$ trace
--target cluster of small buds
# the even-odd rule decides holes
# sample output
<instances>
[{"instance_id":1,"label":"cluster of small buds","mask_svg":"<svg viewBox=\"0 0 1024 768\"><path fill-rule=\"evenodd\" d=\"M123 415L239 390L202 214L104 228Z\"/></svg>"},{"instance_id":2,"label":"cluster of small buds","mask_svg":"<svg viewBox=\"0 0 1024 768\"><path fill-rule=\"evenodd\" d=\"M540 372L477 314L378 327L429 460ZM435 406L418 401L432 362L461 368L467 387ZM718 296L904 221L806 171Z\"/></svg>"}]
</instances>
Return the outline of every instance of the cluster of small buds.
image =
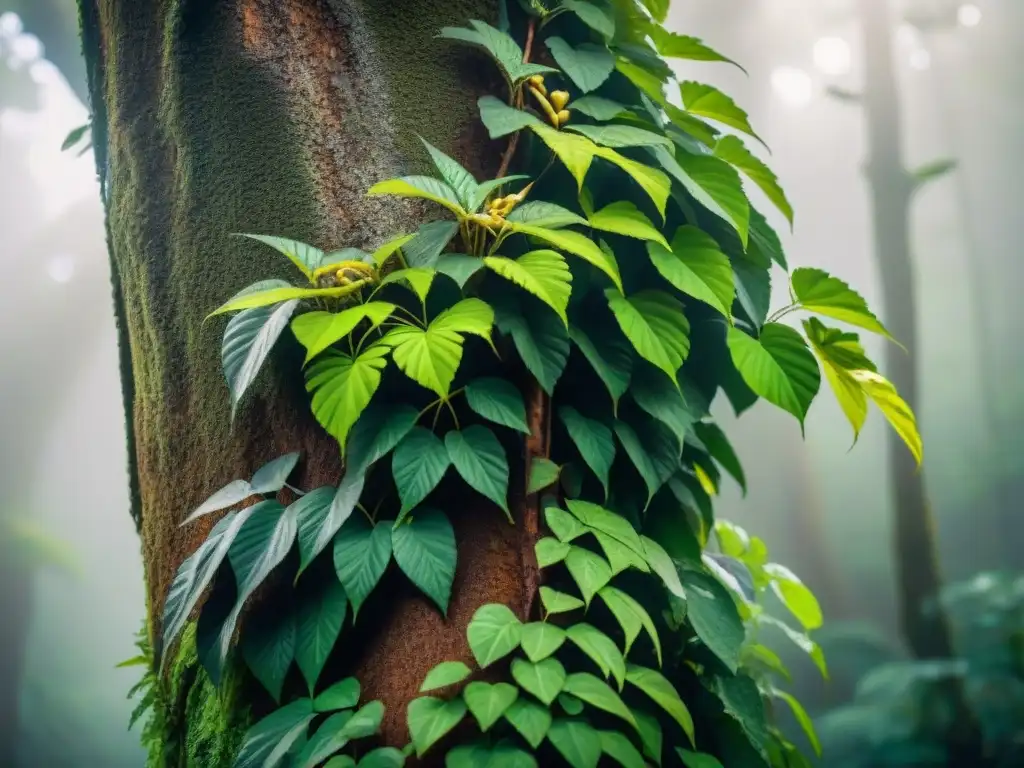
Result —
<instances>
[{"instance_id":1,"label":"cluster of small buds","mask_svg":"<svg viewBox=\"0 0 1024 768\"><path fill-rule=\"evenodd\" d=\"M487 204L487 212L474 214L470 218L481 225L490 228L499 228L504 225L506 216L521 202L525 199L532 185L532 183L519 192L502 197L496 198Z\"/></svg>"},{"instance_id":2,"label":"cluster of small buds","mask_svg":"<svg viewBox=\"0 0 1024 768\"><path fill-rule=\"evenodd\" d=\"M547 115L549 120L555 128L559 128L567 123L570 118L570 112L565 108L569 101L569 93L562 90L548 92L544 84L544 79L542 75L534 75L528 79L530 91Z\"/></svg>"},{"instance_id":3,"label":"cluster of small buds","mask_svg":"<svg viewBox=\"0 0 1024 768\"><path fill-rule=\"evenodd\" d=\"M374 278L374 270L372 265L356 260L347 260L322 267L316 270L313 275L313 282L319 287L331 287L347 285L355 282Z\"/></svg>"}]
</instances>

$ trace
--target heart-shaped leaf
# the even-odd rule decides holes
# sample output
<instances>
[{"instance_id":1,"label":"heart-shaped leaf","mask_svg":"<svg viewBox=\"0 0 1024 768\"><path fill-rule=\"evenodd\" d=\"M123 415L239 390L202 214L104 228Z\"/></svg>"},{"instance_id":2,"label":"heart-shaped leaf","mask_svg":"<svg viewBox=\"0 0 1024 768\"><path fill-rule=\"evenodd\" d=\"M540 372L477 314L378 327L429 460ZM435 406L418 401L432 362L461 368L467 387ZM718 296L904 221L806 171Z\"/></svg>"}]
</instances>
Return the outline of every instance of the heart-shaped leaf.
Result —
<instances>
[{"instance_id":1,"label":"heart-shaped leaf","mask_svg":"<svg viewBox=\"0 0 1024 768\"><path fill-rule=\"evenodd\" d=\"M420 508L409 521L397 526L392 532L392 548L395 559L401 569L416 586L435 602L443 613L447 613L448 604L455 573L457 557L455 535L448 518L440 511Z\"/></svg>"},{"instance_id":2,"label":"heart-shaped leaf","mask_svg":"<svg viewBox=\"0 0 1024 768\"><path fill-rule=\"evenodd\" d=\"M512 611L507 606L499 604L487 604L479 608L475 613L467 628L467 640L474 657L481 668L485 668L496 661L506 656L519 646L521 637L522 624Z\"/></svg>"},{"instance_id":3,"label":"heart-shaped leaf","mask_svg":"<svg viewBox=\"0 0 1024 768\"><path fill-rule=\"evenodd\" d=\"M479 425L473 425L461 430L452 430L445 435L445 445L451 462L459 474L469 486L489 499L499 506L511 520L507 499L509 473L508 462L501 444L491 430Z\"/></svg>"},{"instance_id":4,"label":"heart-shaped leaf","mask_svg":"<svg viewBox=\"0 0 1024 768\"><path fill-rule=\"evenodd\" d=\"M364 516L358 515L349 518L334 537L333 560L338 578L348 596L352 606L354 622L363 603L381 579L391 559L392 547L391 521L381 522L371 526Z\"/></svg>"}]
</instances>

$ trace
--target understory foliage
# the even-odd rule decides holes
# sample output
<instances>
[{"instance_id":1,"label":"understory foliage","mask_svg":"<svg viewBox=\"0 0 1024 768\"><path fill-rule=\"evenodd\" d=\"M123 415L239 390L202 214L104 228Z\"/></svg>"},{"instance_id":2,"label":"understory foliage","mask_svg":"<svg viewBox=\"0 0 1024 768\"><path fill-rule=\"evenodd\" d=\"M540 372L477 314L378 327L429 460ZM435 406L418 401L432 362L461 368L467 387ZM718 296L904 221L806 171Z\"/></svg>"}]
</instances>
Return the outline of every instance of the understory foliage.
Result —
<instances>
[{"instance_id":1,"label":"understory foliage","mask_svg":"<svg viewBox=\"0 0 1024 768\"><path fill-rule=\"evenodd\" d=\"M864 657L877 659L875 666L863 667L851 701L816 718L827 753L821 764L834 768L874 768L878 766L945 766L955 764L949 734L954 731L957 703L950 700L949 680L959 680L968 704L982 728L984 754L976 756L976 764L1011 767L1024 763L1024 575L986 572L960 583L945 585L931 611L940 606L951 623L958 659L911 660L859 634L847 638L847 655Z\"/></svg>"},{"instance_id":2,"label":"understory foliage","mask_svg":"<svg viewBox=\"0 0 1024 768\"><path fill-rule=\"evenodd\" d=\"M762 626L777 625L826 672L821 651L808 634L823 622L816 599L792 572L771 560L762 540L714 517L712 501L726 473L745 488L743 468L708 408L720 388L739 414L761 397L804 422L824 374L857 434L873 401L919 459L922 449L912 413L866 356L855 333L825 324L834 321L889 336L858 294L839 279L812 267L789 272L790 303L769 317L770 270L788 267L778 238L743 190L752 183L791 221L793 213L774 175L747 147L742 134L760 142L743 111L726 95L702 82L676 81L666 59L731 62L696 39L664 30L668 0L532 1L502 12L498 28L475 19L440 36L471 47L494 66L500 88L478 101L497 177L482 181L424 139L435 173L381 181L367 193L428 200L437 218L389 239L370 253L352 247L332 252L276 236L246 235L286 255L302 283L272 277L243 289L212 314L230 314L221 359L235 408L276 343L293 335L306 351L302 374L316 420L339 444L345 467L338 484L302 491L287 482L300 456L284 455L219 490L184 522L228 509L196 552L181 565L168 595L154 661L158 671L209 586L195 631L199 657L215 686L239 657L278 706L251 727L235 766L401 766L412 754L459 766L599 765L803 766L807 761L775 726L774 709L789 706L817 740L800 704L776 685L785 674L777 654L758 640ZM377 745L383 703L363 700L358 679L324 679L328 657L367 612L388 612L388 596L375 587L394 567L445 614L458 564L457 540L447 513L472 493L490 501L526 541L523 575L536 597L529 606L480 605L465 631L474 666L453 658L432 670L406 712L410 741L404 750ZM764 613L761 598L773 591L793 614L788 624ZM239 622L248 599L263 586L256 610ZM800 327L780 322L801 313Z\"/></svg>"}]
</instances>

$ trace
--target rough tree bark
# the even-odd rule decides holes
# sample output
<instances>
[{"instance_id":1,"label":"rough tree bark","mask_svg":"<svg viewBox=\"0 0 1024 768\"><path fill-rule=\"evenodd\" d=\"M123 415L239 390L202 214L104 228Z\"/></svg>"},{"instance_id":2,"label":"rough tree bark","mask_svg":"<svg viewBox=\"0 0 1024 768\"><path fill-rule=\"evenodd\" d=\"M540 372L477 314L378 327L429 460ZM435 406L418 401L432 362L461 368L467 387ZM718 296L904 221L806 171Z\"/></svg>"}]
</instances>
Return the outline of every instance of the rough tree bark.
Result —
<instances>
[{"instance_id":1,"label":"rough tree bark","mask_svg":"<svg viewBox=\"0 0 1024 768\"><path fill-rule=\"evenodd\" d=\"M363 195L378 180L424 168L418 133L480 173L493 172L503 145L490 143L476 119L475 101L484 88L477 59L433 38L440 27L473 18L496 19L494 0L418 0L398 3L363 0L80 0L94 116L97 159L107 203L109 239L123 360L123 381L129 429L134 511L142 539L151 633L158 633L164 597L176 569L206 535L213 521L180 528L183 518L214 489L286 451L302 450L299 485L308 488L338 481L338 447L313 420L298 376L263 375L230 428L228 394L220 372L220 324L202 322L208 312L237 290L259 278L288 275L288 265L269 249L228 235L234 231L282 235L325 247L374 247L390 236L414 230L423 217L421 207ZM447 621L422 597L403 592L390 595L386 611L368 621L370 635L345 645L366 696L386 703L385 741L405 744L404 707L431 666L445 659L469 659L464 630L473 611L485 601L522 606L520 544L501 514L472 502L450 512L459 544L458 570ZM493 163L472 156L482 146L492 146ZM288 367L294 372L302 359L296 352Z\"/></svg>"}]
</instances>

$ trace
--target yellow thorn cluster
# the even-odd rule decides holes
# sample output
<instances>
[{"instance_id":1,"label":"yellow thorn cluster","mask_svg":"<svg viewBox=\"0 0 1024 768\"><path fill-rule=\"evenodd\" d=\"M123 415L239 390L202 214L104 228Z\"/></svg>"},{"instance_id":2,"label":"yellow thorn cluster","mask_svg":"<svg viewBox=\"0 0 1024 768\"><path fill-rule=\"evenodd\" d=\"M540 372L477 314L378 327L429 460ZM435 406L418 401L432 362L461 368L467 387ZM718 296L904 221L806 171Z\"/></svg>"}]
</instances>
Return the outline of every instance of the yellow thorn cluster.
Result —
<instances>
[{"instance_id":1,"label":"yellow thorn cluster","mask_svg":"<svg viewBox=\"0 0 1024 768\"><path fill-rule=\"evenodd\" d=\"M570 120L570 112L565 108L569 101L570 96L568 92L560 90L548 93L544 84L542 75L535 75L528 79L528 88L535 99L547 115L548 119L555 128L560 128Z\"/></svg>"}]
</instances>

